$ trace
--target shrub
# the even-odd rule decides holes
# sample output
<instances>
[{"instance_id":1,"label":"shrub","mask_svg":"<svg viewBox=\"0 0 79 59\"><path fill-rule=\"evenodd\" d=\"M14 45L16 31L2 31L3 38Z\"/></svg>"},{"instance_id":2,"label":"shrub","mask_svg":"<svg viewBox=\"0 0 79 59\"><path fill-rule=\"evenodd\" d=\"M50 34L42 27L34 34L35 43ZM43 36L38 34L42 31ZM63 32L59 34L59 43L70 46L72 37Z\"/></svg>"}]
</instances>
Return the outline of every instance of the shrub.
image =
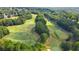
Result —
<instances>
[{"instance_id":1,"label":"shrub","mask_svg":"<svg viewBox=\"0 0 79 59\"><path fill-rule=\"evenodd\" d=\"M45 50L45 46L41 43L37 43L33 46L33 50L36 51L40 51Z\"/></svg>"},{"instance_id":2,"label":"shrub","mask_svg":"<svg viewBox=\"0 0 79 59\"><path fill-rule=\"evenodd\" d=\"M75 51L79 51L79 42L75 42L74 44L73 42L73 50Z\"/></svg>"},{"instance_id":3,"label":"shrub","mask_svg":"<svg viewBox=\"0 0 79 59\"><path fill-rule=\"evenodd\" d=\"M28 51L33 50L33 47L25 44L25 43L13 41L11 40L2 39L1 41L0 39L0 51L22 51L27 50Z\"/></svg>"},{"instance_id":4,"label":"shrub","mask_svg":"<svg viewBox=\"0 0 79 59\"><path fill-rule=\"evenodd\" d=\"M69 51L71 46L69 42L62 42L61 45L62 50L67 51Z\"/></svg>"},{"instance_id":5,"label":"shrub","mask_svg":"<svg viewBox=\"0 0 79 59\"><path fill-rule=\"evenodd\" d=\"M48 36L46 33L42 33L40 36L41 39L40 42L43 43L47 40Z\"/></svg>"},{"instance_id":6,"label":"shrub","mask_svg":"<svg viewBox=\"0 0 79 59\"><path fill-rule=\"evenodd\" d=\"M0 26L0 38L4 37L5 35L9 34L9 31L6 27Z\"/></svg>"}]
</instances>

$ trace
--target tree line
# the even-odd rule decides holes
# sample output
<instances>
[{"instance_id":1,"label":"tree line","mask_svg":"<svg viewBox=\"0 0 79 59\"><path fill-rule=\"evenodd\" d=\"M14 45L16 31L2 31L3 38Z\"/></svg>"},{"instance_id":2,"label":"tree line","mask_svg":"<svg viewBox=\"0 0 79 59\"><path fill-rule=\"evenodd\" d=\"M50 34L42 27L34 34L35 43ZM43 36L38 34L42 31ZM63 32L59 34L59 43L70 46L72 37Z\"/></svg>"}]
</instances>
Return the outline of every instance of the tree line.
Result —
<instances>
[{"instance_id":1,"label":"tree line","mask_svg":"<svg viewBox=\"0 0 79 59\"><path fill-rule=\"evenodd\" d=\"M28 12L24 13L26 12L21 12L18 17L17 19L1 19L0 22L0 26L7 26L18 25L23 24L25 21L26 20L33 18L32 17L31 13Z\"/></svg>"},{"instance_id":2,"label":"tree line","mask_svg":"<svg viewBox=\"0 0 79 59\"><path fill-rule=\"evenodd\" d=\"M44 43L49 36L49 32L48 28L46 24L46 20L45 20L43 15L39 14L36 16L35 23L35 31L39 34L41 39L40 42Z\"/></svg>"}]
</instances>

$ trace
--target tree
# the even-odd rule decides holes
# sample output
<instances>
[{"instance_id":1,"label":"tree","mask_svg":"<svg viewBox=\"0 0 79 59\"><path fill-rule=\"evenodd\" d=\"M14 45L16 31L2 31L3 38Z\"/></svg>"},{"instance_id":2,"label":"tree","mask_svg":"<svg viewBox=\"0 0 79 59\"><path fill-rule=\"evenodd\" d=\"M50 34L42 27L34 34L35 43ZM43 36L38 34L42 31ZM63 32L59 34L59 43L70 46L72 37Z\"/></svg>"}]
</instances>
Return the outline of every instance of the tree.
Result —
<instances>
[{"instance_id":1,"label":"tree","mask_svg":"<svg viewBox=\"0 0 79 59\"><path fill-rule=\"evenodd\" d=\"M41 15L37 15L37 18L36 16L35 22L38 22L39 21L43 23L44 24L46 24L46 22L43 16Z\"/></svg>"},{"instance_id":2,"label":"tree","mask_svg":"<svg viewBox=\"0 0 79 59\"><path fill-rule=\"evenodd\" d=\"M49 32L48 28L45 26L47 25L45 25L41 22L40 21L36 23L35 30L38 34L45 33L47 33L48 35Z\"/></svg>"},{"instance_id":3,"label":"tree","mask_svg":"<svg viewBox=\"0 0 79 59\"><path fill-rule=\"evenodd\" d=\"M35 26L35 31L39 34L41 39L40 40L41 43L44 43L48 37L49 35L49 31L47 27L46 22L43 16L38 14L35 20L36 25Z\"/></svg>"}]
</instances>

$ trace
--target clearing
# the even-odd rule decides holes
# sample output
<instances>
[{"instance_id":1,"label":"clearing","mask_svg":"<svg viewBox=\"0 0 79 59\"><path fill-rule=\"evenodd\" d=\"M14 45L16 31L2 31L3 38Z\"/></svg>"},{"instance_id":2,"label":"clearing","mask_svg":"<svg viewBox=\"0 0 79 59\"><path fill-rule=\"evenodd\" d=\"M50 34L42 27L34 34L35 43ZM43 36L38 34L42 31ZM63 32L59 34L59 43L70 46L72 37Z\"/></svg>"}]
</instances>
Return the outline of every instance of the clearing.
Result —
<instances>
[{"instance_id":1,"label":"clearing","mask_svg":"<svg viewBox=\"0 0 79 59\"><path fill-rule=\"evenodd\" d=\"M38 38L37 34L32 31L33 27L34 29L35 24L34 20L36 17L37 16L32 14L32 19L26 20L24 24L11 26L6 27L8 28L10 32L11 33L3 38L4 39L6 39L16 41L22 42L28 44L26 45L31 45L35 44L35 43Z\"/></svg>"},{"instance_id":2,"label":"clearing","mask_svg":"<svg viewBox=\"0 0 79 59\"><path fill-rule=\"evenodd\" d=\"M28 44L26 45L31 45L35 44L37 40L39 37L39 35L34 32L33 29L35 25L35 21L36 15L34 14L32 14L32 19L26 20L24 24L12 26L8 26L7 28L9 29L10 33L11 34L7 35L4 37L2 38L4 39L16 41L22 42ZM44 45L46 46L47 50L58 51L60 51L61 50L60 45L60 44L64 39L68 38L68 33L65 32L60 29L53 23L52 23L45 18L47 22L47 26L48 26L50 32L50 36L47 40Z\"/></svg>"}]
</instances>

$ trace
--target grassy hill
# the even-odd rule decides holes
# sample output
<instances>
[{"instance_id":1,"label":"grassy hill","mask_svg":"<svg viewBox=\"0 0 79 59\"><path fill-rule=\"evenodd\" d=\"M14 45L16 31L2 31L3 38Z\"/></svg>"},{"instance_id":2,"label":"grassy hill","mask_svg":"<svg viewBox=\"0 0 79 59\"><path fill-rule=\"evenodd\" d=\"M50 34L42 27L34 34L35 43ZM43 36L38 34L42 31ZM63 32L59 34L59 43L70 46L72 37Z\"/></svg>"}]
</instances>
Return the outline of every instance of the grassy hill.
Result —
<instances>
[{"instance_id":1,"label":"grassy hill","mask_svg":"<svg viewBox=\"0 0 79 59\"><path fill-rule=\"evenodd\" d=\"M36 41L38 38L36 35L38 35L33 32L32 31L33 27L34 29L35 22L34 24L34 20L36 16L37 15L32 15L32 19L26 20L24 24L21 25L11 26L6 27L8 28L10 32L11 33L3 38L3 39L12 40L13 41L17 41L25 43L29 45L33 45ZM34 36L34 34L35 34L35 35Z\"/></svg>"},{"instance_id":2,"label":"grassy hill","mask_svg":"<svg viewBox=\"0 0 79 59\"><path fill-rule=\"evenodd\" d=\"M28 45L32 45L36 43L36 42L39 38L39 35L33 31L33 29L35 25L35 21L36 15L34 14L32 14L32 19L26 20L24 24L20 25L10 26L6 27L9 29L10 33L10 34L2 38L2 39L15 41L22 42ZM52 23L45 18L45 19L47 22L47 24L46 24L48 27L50 32L50 36L45 43L46 44L44 44L47 49L45 50L49 49L55 51L56 50L57 51L61 50L60 45L60 44L64 39L68 38L68 34L60 29L58 28L57 27L54 23Z\"/></svg>"},{"instance_id":3,"label":"grassy hill","mask_svg":"<svg viewBox=\"0 0 79 59\"><path fill-rule=\"evenodd\" d=\"M55 8L46 7L48 8L42 7L15 7L17 8L13 7L6 7L8 8L3 7L5 8L0 8L0 51L24 51L22 50L27 51L36 51L40 50L39 51L43 50L50 51L78 51L79 49L79 15L78 17L79 13L79 8L71 8L73 7L67 8L62 7L64 8L57 7Z\"/></svg>"}]
</instances>

